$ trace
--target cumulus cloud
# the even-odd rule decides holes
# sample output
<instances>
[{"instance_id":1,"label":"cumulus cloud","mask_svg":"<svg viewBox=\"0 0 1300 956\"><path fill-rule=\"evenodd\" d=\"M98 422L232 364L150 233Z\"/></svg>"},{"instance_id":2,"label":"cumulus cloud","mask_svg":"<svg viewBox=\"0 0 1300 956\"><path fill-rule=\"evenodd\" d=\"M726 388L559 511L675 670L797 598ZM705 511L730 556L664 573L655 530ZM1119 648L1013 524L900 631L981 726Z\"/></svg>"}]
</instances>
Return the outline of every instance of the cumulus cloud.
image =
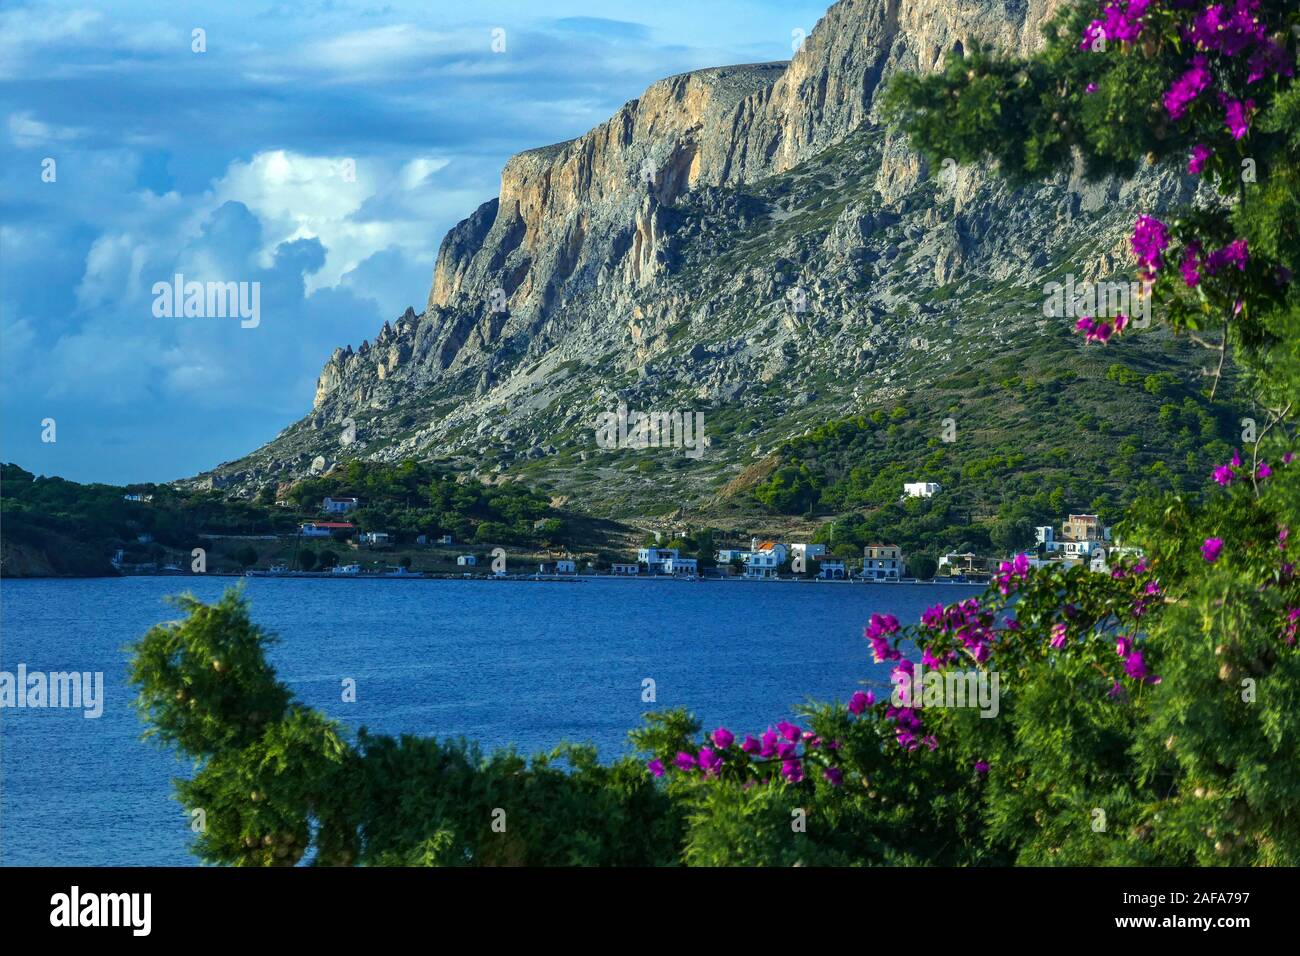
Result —
<instances>
[{"instance_id":1,"label":"cumulus cloud","mask_svg":"<svg viewBox=\"0 0 1300 956\"><path fill-rule=\"evenodd\" d=\"M0 459L82 480L163 480L191 474L249 451L310 409L316 375L334 347L372 337L381 323L425 302L437 247L446 230L498 192L501 166L513 152L581 134L662 75L724 62L780 57L793 27L813 22L826 0L665 0L649 7L633 0L609 0L596 18L587 0L559 0L540 9L532 0L488 0L454 9L417 0L312 0L282 6L202 0L179 18L165 8L128 5L94 8L77 0L11 0L0 12L0 139L0 195L4 196L0 267ZM254 330L228 319L158 318L152 314L152 286L181 272L188 280L259 282L262 320ZM60 421L57 446L39 443L39 421L47 415ZM191 27L207 30L207 53L191 51ZM492 53L491 30L507 29L507 53ZM56 181L41 178L46 156L57 161Z\"/></svg>"}]
</instances>

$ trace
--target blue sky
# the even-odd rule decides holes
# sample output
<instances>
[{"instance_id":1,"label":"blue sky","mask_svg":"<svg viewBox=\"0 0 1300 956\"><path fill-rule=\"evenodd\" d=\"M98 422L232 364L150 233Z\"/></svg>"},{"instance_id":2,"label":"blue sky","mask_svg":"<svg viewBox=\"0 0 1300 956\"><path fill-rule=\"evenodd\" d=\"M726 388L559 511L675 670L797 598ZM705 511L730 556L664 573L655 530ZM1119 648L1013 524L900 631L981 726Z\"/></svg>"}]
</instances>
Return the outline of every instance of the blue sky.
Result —
<instances>
[{"instance_id":1,"label":"blue sky","mask_svg":"<svg viewBox=\"0 0 1300 956\"><path fill-rule=\"evenodd\" d=\"M706 66L789 58L794 30L811 31L830 0L477 1L145 3L117 0L111 5L5 0L0 24L0 460L82 481L162 481L188 476L251 450L309 411L316 377L333 347L372 338L383 322L425 302L437 247L448 228L498 191L500 169L511 153L582 134L661 76ZM154 317L152 286L180 272L189 280L260 282L261 323L242 329L238 319ZM56 421L56 442L41 441L46 418ZM492 50L495 29L504 30L505 52ZM195 29L203 30L206 52L193 51Z\"/></svg>"}]
</instances>

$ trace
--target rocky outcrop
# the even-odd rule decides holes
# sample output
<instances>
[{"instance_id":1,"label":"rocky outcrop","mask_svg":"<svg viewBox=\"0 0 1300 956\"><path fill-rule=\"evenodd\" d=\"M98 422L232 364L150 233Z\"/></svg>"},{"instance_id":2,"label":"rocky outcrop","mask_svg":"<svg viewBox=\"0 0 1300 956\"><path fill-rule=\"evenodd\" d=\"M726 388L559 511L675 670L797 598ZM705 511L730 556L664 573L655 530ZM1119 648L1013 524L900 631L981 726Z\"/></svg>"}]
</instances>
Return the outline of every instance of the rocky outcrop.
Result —
<instances>
[{"instance_id":1,"label":"rocky outcrop","mask_svg":"<svg viewBox=\"0 0 1300 956\"><path fill-rule=\"evenodd\" d=\"M373 341L336 350L320 374L312 414L247 459L227 466L253 484L291 479L350 455L458 457L480 470L510 470L514 462L562 460L569 449L590 446L590 419L610 402L703 403L719 411L751 410L757 423L732 437L736 469L793 430L897 394L958 353L972 314L996 315L994 338L1018 324L1042 321L1024 301L1051 269L1070 264L1091 277L1124 266L1119 237L1136 197L1154 208L1184 194L1186 186L1176 174L1150 172L1129 183L1090 184L1075 175L1017 193L979 167L934 171L878 123L880 94L897 71L933 71L977 42L1027 55L1062 0L839 0L790 61L702 70L660 80L604 123L577 139L518 154L503 170L500 193L451 230L441 244L425 310L385 324ZM343 448L338 437L349 418L356 433ZM1092 237L1081 261L1081 236Z\"/></svg>"}]
</instances>

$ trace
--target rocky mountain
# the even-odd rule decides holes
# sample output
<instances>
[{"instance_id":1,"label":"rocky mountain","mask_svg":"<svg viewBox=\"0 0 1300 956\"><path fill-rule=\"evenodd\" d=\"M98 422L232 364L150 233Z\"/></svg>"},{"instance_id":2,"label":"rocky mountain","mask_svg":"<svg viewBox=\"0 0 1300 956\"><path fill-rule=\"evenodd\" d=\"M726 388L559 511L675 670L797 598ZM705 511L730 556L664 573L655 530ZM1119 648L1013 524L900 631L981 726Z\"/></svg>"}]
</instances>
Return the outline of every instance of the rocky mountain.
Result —
<instances>
[{"instance_id":1,"label":"rocky mountain","mask_svg":"<svg viewBox=\"0 0 1300 956\"><path fill-rule=\"evenodd\" d=\"M1133 180L1087 183L1077 174L1019 192L976 167L931 169L880 122L880 97L897 71L933 71L976 41L1021 54L1033 52L1061 0L840 0L824 16L791 61L706 69L660 80L603 124L577 139L518 154L502 172L500 196L478 208L443 239L424 312L408 311L369 341L335 350L320 374L312 412L255 453L217 469L209 479L249 489L287 482L352 457L437 459L486 477L523 475L591 510L626 517L655 514L710 500L782 439L925 386L960 361L997 352L1010 338L1071 320L1043 317L1043 284L1070 271L1083 280L1127 273L1124 234L1136 204L1155 209L1187 197L1187 184L1174 173L1149 170ZM649 453L599 448L595 432L600 414L621 403L633 410L702 412L707 448L699 458L663 448Z\"/></svg>"}]
</instances>

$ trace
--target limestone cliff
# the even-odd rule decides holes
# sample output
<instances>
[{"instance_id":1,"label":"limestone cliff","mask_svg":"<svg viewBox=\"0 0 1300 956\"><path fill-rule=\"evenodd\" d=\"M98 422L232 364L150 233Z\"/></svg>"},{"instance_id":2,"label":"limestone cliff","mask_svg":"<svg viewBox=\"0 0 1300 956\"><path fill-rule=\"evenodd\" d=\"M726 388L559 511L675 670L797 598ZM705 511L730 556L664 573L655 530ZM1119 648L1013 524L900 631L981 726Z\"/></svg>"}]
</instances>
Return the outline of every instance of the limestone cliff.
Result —
<instances>
[{"instance_id":1,"label":"limestone cliff","mask_svg":"<svg viewBox=\"0 0 1300 956\"><path fill-rule=\"evenodd\" d=\"M553 463L556 475L601 474L587 465L594 414L617 399L663 409L693 403L716 417L755 420L730 436L731 448L678 475L697 492L718 486L780 437L924 383L927 375L962 350L972 312L1002 333L1037 320L1024 307L1052 270L1069 266L1092 278L1124 267L1118 237L1134 200L1157 206L1186 192L1178 176L1152 173L1135 181L1086 184L1071 176L1019 194L977 168L960 169L949 183L939 183L905 145L877 125L879 97L896 71L933 71L977 41L1026 55L1061 0L841 0L829 9L791 61L701 70L660 80L598 127L574 140L520 153L503 170L500 194L453 228L441 244L425 309L385 324L373 341L334 351L319 377L313 412L265 448L220 470L249 486L292 479L346 457L443 457L483 471L508 472L531 462ZM338 439L350 418L356 441Z\"/></svg>"}]
</instances>

